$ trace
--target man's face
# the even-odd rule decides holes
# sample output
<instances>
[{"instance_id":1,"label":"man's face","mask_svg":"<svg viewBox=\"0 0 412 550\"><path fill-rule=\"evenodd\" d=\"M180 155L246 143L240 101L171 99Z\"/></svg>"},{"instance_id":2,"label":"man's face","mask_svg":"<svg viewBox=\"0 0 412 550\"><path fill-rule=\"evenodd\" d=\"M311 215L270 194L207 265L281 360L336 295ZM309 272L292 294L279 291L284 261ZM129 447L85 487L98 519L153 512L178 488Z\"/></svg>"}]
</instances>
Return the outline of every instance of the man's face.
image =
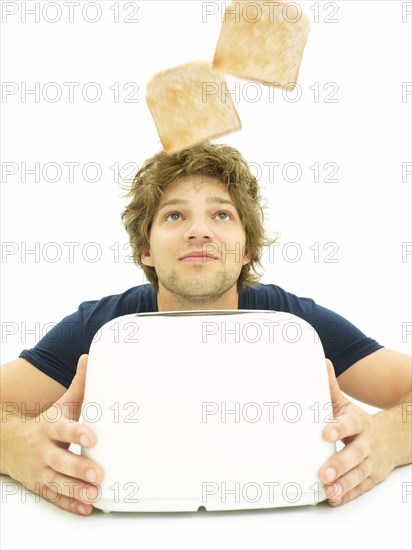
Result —
<instances>
[{"instance_id":1,"label":"man's face","mask_svg":"<svg viewBox=\"0 0 412 550\"><path fill-rule=\"evenodd\" d=\"M142 263L155 268L159 282L159 294L172 293L194 304L212 302L231 289L235 289L243 265L249 263L251 259L245 254L246 235L233 201L225 186L217 178L195 175L179 179L170 185L162 197L152 223L150 238L150 248L142 253Z\"/></svg>"}]
</instances>

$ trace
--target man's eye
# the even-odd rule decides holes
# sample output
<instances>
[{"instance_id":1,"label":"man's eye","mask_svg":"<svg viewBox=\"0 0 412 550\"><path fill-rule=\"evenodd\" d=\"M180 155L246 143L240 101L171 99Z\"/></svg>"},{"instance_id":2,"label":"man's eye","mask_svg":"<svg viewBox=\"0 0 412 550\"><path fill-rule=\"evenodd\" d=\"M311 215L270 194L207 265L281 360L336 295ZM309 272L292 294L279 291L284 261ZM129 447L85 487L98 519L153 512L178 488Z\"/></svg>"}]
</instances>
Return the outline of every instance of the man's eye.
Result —
<instances>
[{"instance_id":1,"label":"man's eye","mask_svg":"<svg viewBox=\"0 0 412 550\"><path fill-rule=\"evenodd\" d=\"M225 221L230 219L230 214L227 212L220 212L217 214L222 221ZM222 218L221 216L226 216L226 218Z\"/></svg>"},{"instance_id":2,"label":"man's eye","mask_svg":"<svg viewBox=\"0 0 412 550\"><path fill-rule=\"evenodd\" d=\"M171 217L178 217L182 216L180 214L176 212L171 212L173 213L169 213L166 217L166 221L167 220ZM177 221L176 218L173 218L172 221Z\"/></svg>"},{"instance_id":3,"label":"man's eye","mask_svg":"<svg viewBox=\"0 0 412 550\"><path fill-rule=\"evenodd\" d=\"M181 214L177 212L171 212L164 218L167 220L174 221L178 221L179 218L181 218ZM231 215L227 212L225 211L221 211L216 214L216 216L218 216L220 220L224 221L228 221L231 219Z\"/></svg>"}]
</instances>

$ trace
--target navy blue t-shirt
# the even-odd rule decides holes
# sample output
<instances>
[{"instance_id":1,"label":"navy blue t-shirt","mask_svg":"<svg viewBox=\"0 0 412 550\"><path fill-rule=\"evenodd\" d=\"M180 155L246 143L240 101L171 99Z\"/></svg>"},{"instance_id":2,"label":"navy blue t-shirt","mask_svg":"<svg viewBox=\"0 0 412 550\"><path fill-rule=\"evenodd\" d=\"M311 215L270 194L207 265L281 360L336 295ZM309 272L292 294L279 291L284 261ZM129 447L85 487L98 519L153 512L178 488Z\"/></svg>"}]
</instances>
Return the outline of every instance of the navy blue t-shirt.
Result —
<instances>
[{"instance_id":1,"label":"navy blue t-shirt","mask_svg":"<svg viewBox=\"0 0 412 550\"><path fill-rule=\"evenodd\" d=\"M105 297L99 300L82 302L76 312L66 317L45 335L34 348L22 351L19 357L24 358L40 370L64 386L68 388L76 372L78 359L83 354L88 353L92 340L99 329L106 323L119 316L136 313L157 311L157 294L151 284L144 284L130 289L122 294ZM269 310L291 313L307 321L317 332L324 348L325 356L332 361L337 377L355 362L383 347L374 340L368 337L343 317L315 303L312 299L299 297L286 291L275 285L258 283L256 287L249 287L239 293L238 309Z\"/></svg>"}]
</instances>

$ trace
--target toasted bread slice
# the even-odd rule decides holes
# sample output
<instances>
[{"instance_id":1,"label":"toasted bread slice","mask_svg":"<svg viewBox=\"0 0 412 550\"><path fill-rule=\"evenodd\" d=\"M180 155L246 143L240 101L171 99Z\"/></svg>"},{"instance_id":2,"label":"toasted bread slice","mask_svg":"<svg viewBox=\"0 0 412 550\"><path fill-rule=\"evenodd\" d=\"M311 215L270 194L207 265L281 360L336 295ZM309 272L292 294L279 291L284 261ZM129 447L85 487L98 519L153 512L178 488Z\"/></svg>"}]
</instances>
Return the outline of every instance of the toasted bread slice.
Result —
<instances>
[{"instance_id":1,"label":"toasted bread slice","mask_svg":"<svg viewBox=\"0 0 412 550\"><path fill-rule=\"evenodd\" d=\"M218 71L249 80L291 89L295 87L303 54L310 28L310 23L307 16L298 5L262 0L251 2L235 0L227 6L217 46L215 52L212 67Z\"/></svg>"},{"instance_id":2,"label":"toasted bread slice","mask_svg":"<svg viewBox=\"0 0 412 550\"><path fill-rule=\"evenodd\" d=\"M186 64L158 73L148 82L146 99L157 129L161 141L166 152L171 153L229 133L241 129L241 124L223 75L211 68L211 63L199 61Z\"/></svg>"}]
</instances>

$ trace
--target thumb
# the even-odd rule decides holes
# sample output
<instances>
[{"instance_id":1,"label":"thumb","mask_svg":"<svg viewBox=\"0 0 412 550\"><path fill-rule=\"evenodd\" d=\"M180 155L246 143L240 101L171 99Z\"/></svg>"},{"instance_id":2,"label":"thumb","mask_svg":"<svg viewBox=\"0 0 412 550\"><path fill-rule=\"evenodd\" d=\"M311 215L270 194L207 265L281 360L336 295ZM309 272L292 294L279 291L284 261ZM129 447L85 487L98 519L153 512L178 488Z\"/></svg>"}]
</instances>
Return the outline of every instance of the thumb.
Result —
<instances>
[{"instance_id":1,"label":"thumb","mask_svg":"<svg viewBox=\"0 0 412 550\"><path fill-rule=\"evenodd\" d=\"M334 368L332 362L328 359L326 359L326 363L328 375L329 385L334 416L336 417L341 408L350 402L346 398L341 391L337 381Z\"/></svg>"},{"instance_id":2,"label":"thumb","mask_svg":"<svg viewBox=\"0 0 412 550\"><path fill-rule=\"evenodd\" d=\"M77 370L71 384L67 390L56 403L56 404L62 411L65 417L72 421L78 421L80 416L82 403L83 403L85 386L88 357L88 354L84 354L78 359Z\"/></svg>"}]
</instances>

